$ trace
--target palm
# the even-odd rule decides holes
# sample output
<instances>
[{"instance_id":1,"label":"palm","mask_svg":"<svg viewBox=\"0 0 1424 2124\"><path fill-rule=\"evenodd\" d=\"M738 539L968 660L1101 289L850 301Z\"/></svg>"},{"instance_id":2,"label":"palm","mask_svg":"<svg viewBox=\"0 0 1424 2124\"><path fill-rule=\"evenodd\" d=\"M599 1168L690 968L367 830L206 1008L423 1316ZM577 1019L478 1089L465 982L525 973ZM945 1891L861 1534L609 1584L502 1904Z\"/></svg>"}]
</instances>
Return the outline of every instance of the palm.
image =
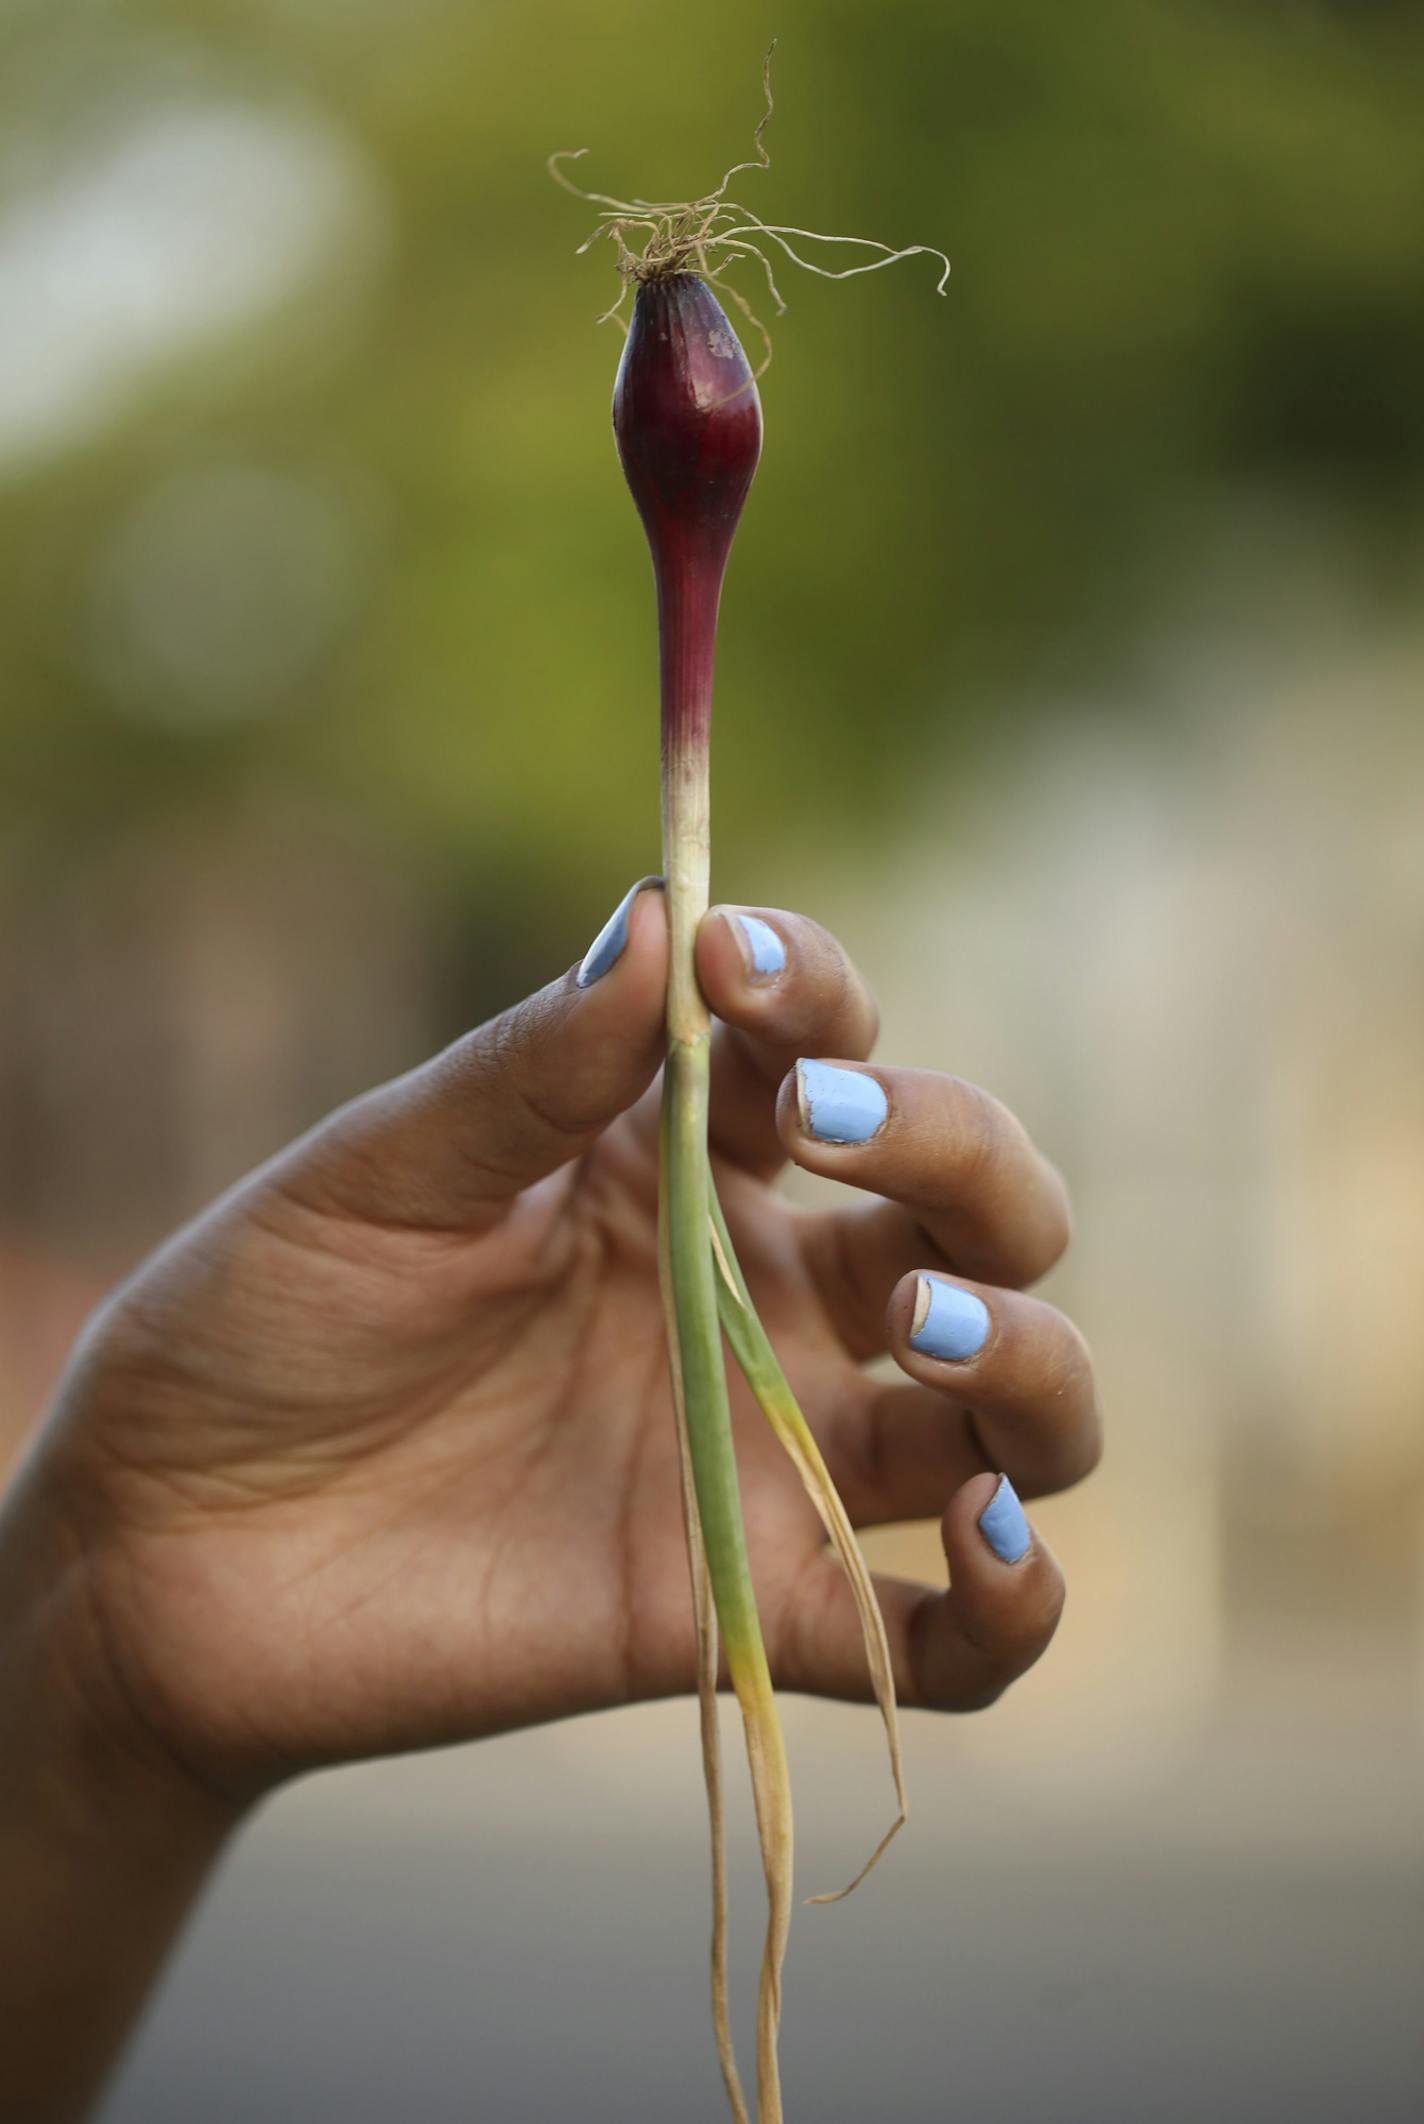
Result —
<instances>
[{"instance_id":1,"label":"palm","mask_svg":"<svg viewBox=\"0 0 1424 2124\"><path fill-rule=\"evenodd\" d=\"M186 1249L176 1277L161 1259L131 1302L139 1342L108 1423L113 1457L125 1470L120 1535L109 1544L106 1597L124 1610L123 1642L144 1647L144 1673L127 1679L165 1712L169 1695L222 1770L259 1777L327 1759L437 1743L693 1685L691 1612L656 1265L656 1171L645 1107L616 1124L587 1155L528 1191L493 1230L479 1237L394 1229L314 1212L278 1179L260 1182L214 1220L195 1287ZM814 1417L867 1390L809 1294L793 1217L755 1180L728 1174L728 1208L764 1313ZM769 1629L821 1537L753 1404L733 1394L749 1530ZM218 1672L200 1648L226 1647Z\"/></svg>"}]
</instances>

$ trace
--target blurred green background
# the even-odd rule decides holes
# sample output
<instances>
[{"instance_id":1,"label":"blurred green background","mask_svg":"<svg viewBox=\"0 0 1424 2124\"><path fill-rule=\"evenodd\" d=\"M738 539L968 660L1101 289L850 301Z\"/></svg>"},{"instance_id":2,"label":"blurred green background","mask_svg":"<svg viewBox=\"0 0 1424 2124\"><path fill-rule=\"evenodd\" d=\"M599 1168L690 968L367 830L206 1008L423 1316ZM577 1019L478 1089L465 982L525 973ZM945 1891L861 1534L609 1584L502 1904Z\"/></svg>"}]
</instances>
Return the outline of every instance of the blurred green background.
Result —
<instances>
[{"instance_id":1,"label":"blurred green background","mask_svg":"<svg viewBox=\"0 0 1424 2124\"><path fill-rule=\"evenodd\" d=\"M948 299L924 259L838 286L783 268L761 468L725 596L715 739L715 891L828 919L864 960L885 1004L885 1054L977 1076L1016 1105L1076 1185L1081 1240L1053 1287L1094 1338L1117 1428L1103 1475L1040 1513L1075 1590L1050 1662L985 1722L911 1724L917 1824L854 1906L797 1930L787 1997L790 2113L1002 2120L1417 2117L1424 1710L1424 1351L1415 1290L1424 1248L1424 13L1391 0L1035 0L587 8L448 0L18 0L0 18L0 1422L18 1444L92 1299L173 1223L329 1106L561 970L658 851L652 584L607 427L618 340L609 256L574 257L591 219L544 175L550 149L588 146L588 185L656 197L703 191L749 146L763 48L778 34L771 170L738 181L765 218L948 250ZM703 1868L693 1725L665 1705L436 1761L345 1772L283 1799L234 1860L110 2109L114 2124L204 2119L719 2115L701 1994ZM836 1874L878 1805L872 1738L855 1712L793 1706L811 1872ZM934 1570L933 1547L901 1531L881 1553Z\"/></svg>"}]
</instances>

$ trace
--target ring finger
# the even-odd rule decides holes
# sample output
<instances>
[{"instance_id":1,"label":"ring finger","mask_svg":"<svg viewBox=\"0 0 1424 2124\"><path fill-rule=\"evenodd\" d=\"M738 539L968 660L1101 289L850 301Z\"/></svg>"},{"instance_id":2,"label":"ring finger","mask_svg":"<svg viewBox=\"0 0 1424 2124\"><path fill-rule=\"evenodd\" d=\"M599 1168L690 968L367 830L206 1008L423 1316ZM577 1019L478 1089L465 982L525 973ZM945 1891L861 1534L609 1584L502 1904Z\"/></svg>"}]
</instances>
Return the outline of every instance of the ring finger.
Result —
<instances>
[{"instance_id":1,"label":"ring finger","mask_svg":"<svg viewBox=\"0 0 1424 2124\"><path fill-rule=\"evenodd\" d=\"M854 1522L872 1524L925 1517L942 1511L946 1497L977 1472L1004 1472L1026 1497L1062 1490L1085 1477L1100 1459L1102 1430L1091 1358L1078 1329L1057 1308L1023 1294L920 1271L898 1284L888 1308L888 1345L913 1384L884 1386L867 1380L864 1399L847 1411L829 1444L832 1471Z\"/></svg>"}]
</instances>

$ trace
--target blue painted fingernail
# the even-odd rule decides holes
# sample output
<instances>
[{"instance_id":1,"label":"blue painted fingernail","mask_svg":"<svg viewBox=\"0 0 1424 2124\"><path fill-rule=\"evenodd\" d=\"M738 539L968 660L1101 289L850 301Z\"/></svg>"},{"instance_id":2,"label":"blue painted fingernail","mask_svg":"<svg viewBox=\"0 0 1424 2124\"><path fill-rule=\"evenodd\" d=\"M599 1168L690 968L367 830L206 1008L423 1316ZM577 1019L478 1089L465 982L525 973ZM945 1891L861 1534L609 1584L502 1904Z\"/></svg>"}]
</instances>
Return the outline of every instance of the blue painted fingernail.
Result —
<instances>
[{"instance_id":1,"label":"blue painted fingernail","mask_svg":"<svg viewBox=\"0 0 1424 2124\"><path fill-rule=\"evenodd\" d=\"M733 917L742 933L753 975L773 976L783 971L787 962L785 945L775 929L759 917L746 913L736 912Z\"/></svg>"},{"instance_id":2,"label":"blue painted fingernail","mask_svg":"<svg viewBox=\"0 0 1424 2124\"><path fill-rule=\"evenodd\" d=\"M1017 1496L1007 1476L1001 1476L993 1497L979 1517L978 1525L992 1551L1003 1563L1012 1564L1021 1559L1031 1545L1031 1531Z\"/></svg>"},{"instance_id":3,"label":"blue painted fingernail","mask_svg":"<svg viewBox=\"0 0 1424 2124\"><path fill-rule=\"evenodd\" d=\"M980 1298L958 1286L920 1275L909 1345L916 1351L944 1361L964 1361L982 1350L990 1330L990 1313Z\"/></svg>"},{"instance_id":4,"label":"blue painted fingernail","mask_svg":"<svg viewBox=\"0 0 1424 2124\"><path fill-rule=\"evenodd\" d=\"M799 1110L803 1126L820 1141L858 1145L873 1137L888 1117L888 1097L875 1077L804 1058L797 1063Z\"/></svg>"},{"instance_id":5,"label":"blue painted fingernail","mask_svg":"<svg viewBox=\"0 0 1424 2124\"><path fill-rule=\"evenodd\" d=\"M628 891L590 946L578 970L576 985L581 989L588 988L605 975L622 954L627 942L630 914L634 900L642 890L663 887L665 881L658 874L650 874L637 881Z\"/></svg>"}]
</instances>

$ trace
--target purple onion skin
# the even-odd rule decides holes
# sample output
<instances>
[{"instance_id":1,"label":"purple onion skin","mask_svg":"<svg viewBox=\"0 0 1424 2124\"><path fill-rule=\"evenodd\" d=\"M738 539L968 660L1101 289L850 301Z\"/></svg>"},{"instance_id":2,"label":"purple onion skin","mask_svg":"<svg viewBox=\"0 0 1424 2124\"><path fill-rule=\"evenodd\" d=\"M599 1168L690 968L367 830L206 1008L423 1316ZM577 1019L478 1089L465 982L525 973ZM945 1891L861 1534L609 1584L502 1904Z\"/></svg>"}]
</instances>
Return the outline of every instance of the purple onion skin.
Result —
<instances>
[{"instance_id":1,"label":"purple onion skin","mask_svg":"<svg viewBox=\"0 0 1424 2124\"><path fill-rule=\"evenodd\" d=\"M640 282L614 390L613 425L622 466L647 535L657 582L664 750L674 759L705 752L709 741L715 631L721 588L733 538L760 454L762 427L760 402L750 366L725 313L704 281L688 272Z\"/></svg>"}]
</instances>

